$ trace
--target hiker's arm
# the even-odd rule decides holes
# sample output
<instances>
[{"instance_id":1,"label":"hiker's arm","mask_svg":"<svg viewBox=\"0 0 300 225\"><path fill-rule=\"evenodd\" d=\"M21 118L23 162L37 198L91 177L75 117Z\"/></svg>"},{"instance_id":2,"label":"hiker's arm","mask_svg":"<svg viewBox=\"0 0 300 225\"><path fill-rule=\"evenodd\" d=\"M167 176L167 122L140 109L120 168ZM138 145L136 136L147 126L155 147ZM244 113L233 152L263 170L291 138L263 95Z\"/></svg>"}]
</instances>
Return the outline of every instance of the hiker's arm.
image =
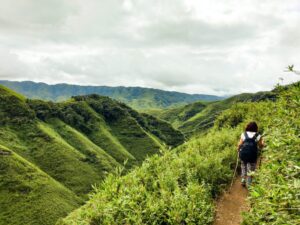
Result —
<instances>
[{"instance_id":1,"label":"hiker's arm","mask_svg":"<svg viewBox=\"0 0 300 225\"><path fill-rule=\"evenodd\" d=\"M263 149L265 145L263 138L261 138L258 143L258 147L261 149Z\"/></svg>"},{"instance_id":2,"label":"hiker's arm","mask_svg":"<svg viewBox=\"0 0 300 225\"><path fill-rule=\"evenodd\" d=\"M242 143L243 145L243 140L241 138L238 144L238 149L237 150L239 151L241 147Z\"/></svg>"}]
</instances>

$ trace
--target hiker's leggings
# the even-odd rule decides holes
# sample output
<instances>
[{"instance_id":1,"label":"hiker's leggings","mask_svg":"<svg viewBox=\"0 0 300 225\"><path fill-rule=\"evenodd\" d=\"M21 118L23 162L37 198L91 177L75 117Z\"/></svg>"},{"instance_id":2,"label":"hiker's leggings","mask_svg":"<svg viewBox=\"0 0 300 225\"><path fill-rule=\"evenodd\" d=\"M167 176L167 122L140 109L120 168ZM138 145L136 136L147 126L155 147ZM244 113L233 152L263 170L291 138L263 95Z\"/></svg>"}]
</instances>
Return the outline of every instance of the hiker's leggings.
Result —
<instances>
[{"instance_id":1,"label":"hiker's leggings","mask_svg":"<svg viewBox=\"0 0 300 225\"><path fill-rule=\"evenodd\" d=\"M248 161L248 163L241 161L241 173L242 177L247 176L247 174L249 174L251 172L255 171L256 165L256 163L249 163Z\"/></svg>"}]
</instances>

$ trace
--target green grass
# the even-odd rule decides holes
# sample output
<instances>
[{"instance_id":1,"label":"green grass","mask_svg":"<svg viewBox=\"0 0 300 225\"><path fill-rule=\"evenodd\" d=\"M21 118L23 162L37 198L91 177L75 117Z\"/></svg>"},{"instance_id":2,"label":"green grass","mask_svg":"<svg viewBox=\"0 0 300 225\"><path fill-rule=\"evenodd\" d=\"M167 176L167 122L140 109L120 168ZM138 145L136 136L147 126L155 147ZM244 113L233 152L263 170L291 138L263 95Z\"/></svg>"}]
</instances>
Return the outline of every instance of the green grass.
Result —
<instances>
[{"instance_id":1,"label":"green grass","mask_svg":"<svg viewBox=\"0 0 300 225\"><path fill-rule=\"evenodd\" d=\"M89 130L88 132L81 128L81 132L85 133L88 138L114 158L118 163L123 164L125 160L129 160L129 165L133 165L136 164L136 160L134 156L124 147L117 137L112 134L112 130L106 122L102 115L97 113L87 102L78 101L80 102L73 102L72 105L79 105L80 112L76 112L79 116L81 112L87 118L84 122L85 126L89 126L85 124L90 124ZM70 125L77 126L72 123L66 120ZM130 143L133 140L129 140Z\"/></svg>"},{"instance_id":2,"label":"green grass","mask_svg":"<svg viewBox=\"0 0 300 225\"><path fill-rule=\"evenodd\" d=\"M118 138L118 139L131 155L133 155L139 163L143 161L146 157L153 154L158 153L161 145L144 131L133 118L129 119L125 117L126 118L121 118L109 124L112 130L113 135ZM134 143L129 140L135 139Z\"/></svg>"},{"instance_id":3,"label":"green grass","mask_svg":"<svg viewBox=\"0 0 300 225\"><path fill-rule=\"evenodd\" d=\"M127 175L123 176L111 175L95 191L90 201L83 207L75 211L57 224L79 224L83 225L92 224L197 224L211 224L214 214L213 199L229 181L232 173L230 168L234 166L235 156L235 152L231 150L235 146L238 133L234 130L232 134L224 131L213 132L204 137L198 137L181 146L174 152L166 151L163 156L156 155L146 160L141 167L134 170Z\"/></svg>"},{"instance_id":4,"label":"green grass","mask_svg":"<svg viewBox=\"0 0 300 225\"><path fill-rule=\"evenodd\" d=\"M11 89L10 89L3 85L0 85L0 95L3 96L13 96L20 100L20 101L24 101L27 99L24 96L16 92Z\"/></svg>"},{"instance_id":5,"label":"green grass","mask_svg":"<svg viewBox=\"0 0 300 225\"><path fill-rule=\"evenodd\" d=\"M300 178L299 174L300 162L300 156L299 151L300 141L299 137L300 133L300 100L299 96L300 92L300 84L299 82L287 87L278 87L276 90L280 93L277 103L254 103L240 104L226 111L220 116L216 122L218 127L235 127L243 121L250 120L254 120L258 121L265 135L266 147L262 153L262 163L258 170L254 173L254 183L249 192L250 196L249 200L251 207L250 211L244 214L243 225L256 225L267 224L278 225L285 224L290 225L295 224L299 224L300 220L299 208L300 204L299 191L299 186Z\"/></svg>"},{"instance_id":6,"label":"green grass","mask_svg":"<svg viewBox=\"0 0 300 225\"><path fill-rule=\"evenodd\" d=\"M177 128L183 123L189 119L202 111L206 106L211 104L207 102L203 102L199 101L199 102L192 103L184 106L167 109L165 109L157 110L159 109L144 111L156 117L169 122L173 125L173 127Z\"/></svg>"},{"instance_id":7,"label":"green grass","mask_svg":"<svg viewBox=\"0 0 300 225\"><path fill-rule=\"evenodd\" d=\"M17 133L20 140L26 148L26 151L22 151L22 155L27 158L41 169L73 191L78 195L83 196L91 190L91 185L100 181L105 177L97 170L95 165L86 162L87 155L84 154L69 144L53 129L46 123L39 122L37 125L29 125L21 127L21 131Z\"/></svg>"},{"instance_id":8,"label":"green grass","mask_svg":"<svg viewBox=\"0 0 300 225\"><path fill-rule=\"evenodd\" d=\"M250 94L246 93L234 96L224 100L213 102L196 102L182 107L167 109L152 111L154 110L148 112L151 113L155 116L161 119L165 120L169 122L183 133L188 137L201 133L206 132L210 128L214 126L214 122L221 113L225 110L230 108L238 103L247 102L257 102L267 100L275 100L276 96L275 90L271 92L259 92L254 94Z\"/></svg>"},{"instance_id":9,"label":"green grass","mask_svg":"<svg viewBox=\"0 0 300 225\"><path fill-rule=\"evenodd\" d=\"M114 158L104 151L104 150L94 143L84 135L75 129L58 119L51 119L46 122L50 124L53 129L57 131L62 138L70 145L78 150L86 156L86 162L94 164L98 169L100 173L106 173L116 167L120 165Z\"/></svg>"},{"instance_id":10,"label":"green grass","mask_svg":"<svg viewBox=\"0 0 300 225\"><path fill-rule=\"evenodd\" d=\"M266 115L266 135L267 147L263 153L263 162L261 167L255 176L257 182L250 191L250 202L252 206L251 211L245 214L243 224L248 225L258 225L263 224L282 225L280 224L292 225L300 223L300 200L299 196L300 184L300 156L299 152L300 140L299 138L300 134L300 83L298 82L287 91L284 91L276 105L268 108L269 115Z\"/></svg>"},{"instance_id":11,"label":"green grass","mask_svg":"<svg viewBox=\"0 0 300 225\"><path fill-rule=\"evenodd\" d=\"M56 181L29 162L12 151L10 156L0 156L0 219L0 224L3 225L28 224L37 225L51 225L55 223L57 219L64 216L69 212L79 206L81 203L80 199L71 191ZM1 150L4 148L9 151L6 147L0 146Z\"/></svg>"}]
</instances>

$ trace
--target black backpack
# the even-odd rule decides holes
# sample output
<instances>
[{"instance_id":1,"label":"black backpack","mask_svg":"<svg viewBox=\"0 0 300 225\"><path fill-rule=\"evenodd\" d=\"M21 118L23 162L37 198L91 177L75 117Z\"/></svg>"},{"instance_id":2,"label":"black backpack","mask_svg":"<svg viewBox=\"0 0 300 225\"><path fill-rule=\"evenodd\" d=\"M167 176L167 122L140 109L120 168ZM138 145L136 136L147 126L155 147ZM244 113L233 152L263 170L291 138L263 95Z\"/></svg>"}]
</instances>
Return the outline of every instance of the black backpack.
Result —
<instances>
[{"instance_id":1,"label":"black backpack","mask_svg":"<svg viewBox=\"0 0 300 225\"><path fill-rule=\"evenodd\" d=\"M246 131L245 134L245 139L240 149L239 156L242 161L248 163L255 163L257 160L258 152L258 148L256 140L259 134L257 133L255 134L253 138L249 138L249 137Z\"/></svg>"}]
</instances>

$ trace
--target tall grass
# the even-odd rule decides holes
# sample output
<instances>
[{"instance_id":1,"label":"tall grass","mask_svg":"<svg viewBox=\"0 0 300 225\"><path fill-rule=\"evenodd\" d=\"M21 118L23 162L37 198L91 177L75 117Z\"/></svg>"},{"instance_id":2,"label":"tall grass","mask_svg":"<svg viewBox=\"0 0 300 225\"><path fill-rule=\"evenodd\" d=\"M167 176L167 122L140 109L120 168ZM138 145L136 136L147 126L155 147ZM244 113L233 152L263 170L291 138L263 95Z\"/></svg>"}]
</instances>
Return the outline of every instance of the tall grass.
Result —
<instances>
[{"instance_id":1,"label":"tall grass","mask_svg":"<svg viewBox=\"0 0 300 225\"><path fill-rule=\"evenodd\" d=\"M214 216L214 204L213 199L228 183L231 178L236 155L235 147L237 138L239 134L238 129L225 129L218 131L214 131L203 137L197 137L173 151L165 151L162 156L156 155L146 160L140 168L137 168L123 177L120 171L114 175L110 175L99 187L95 188L95 193L91 195L91 200L83 207L77 210L64 220L59 222L61 224L211 224Z\"/></svg>"}]
</instances>

